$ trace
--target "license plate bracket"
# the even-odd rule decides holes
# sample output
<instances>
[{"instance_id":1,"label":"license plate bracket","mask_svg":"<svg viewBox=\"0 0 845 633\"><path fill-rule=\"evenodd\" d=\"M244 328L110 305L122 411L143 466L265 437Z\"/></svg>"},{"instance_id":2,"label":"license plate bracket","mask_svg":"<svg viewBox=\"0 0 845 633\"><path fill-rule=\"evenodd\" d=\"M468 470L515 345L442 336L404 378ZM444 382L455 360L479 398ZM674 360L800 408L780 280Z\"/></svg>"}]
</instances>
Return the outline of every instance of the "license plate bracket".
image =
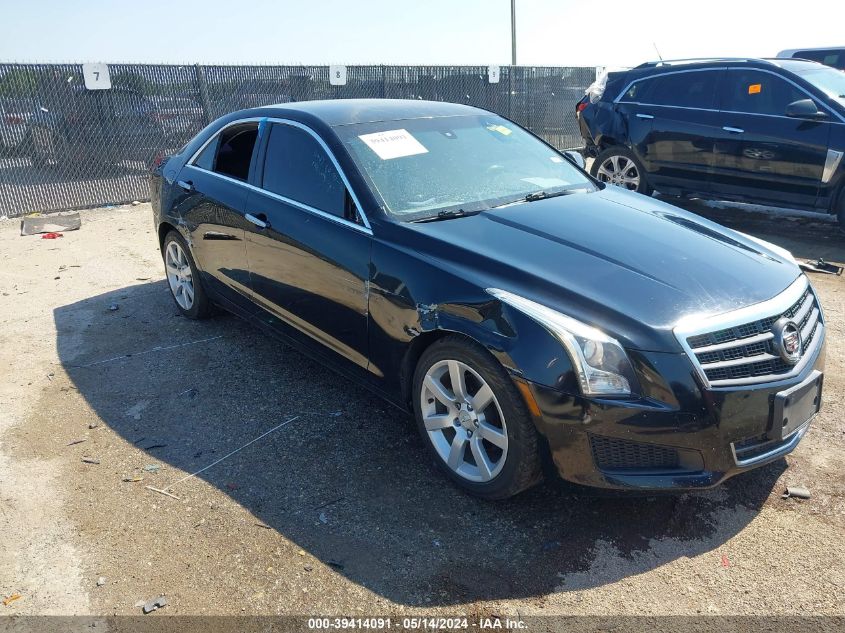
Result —
<instances>
[{"instance_id":1,"label":"license plate bracket","mask_svg":"<svg viewBox=\"0 0 845 633\"><path fill-rule=\"evenodd\" d=\"M775 395L773 406L773 423L772 434L775 439L785 439L817 414L821 405L823 377L822 372L815 370L803 382Z\"/></svg>"}]
</instances>

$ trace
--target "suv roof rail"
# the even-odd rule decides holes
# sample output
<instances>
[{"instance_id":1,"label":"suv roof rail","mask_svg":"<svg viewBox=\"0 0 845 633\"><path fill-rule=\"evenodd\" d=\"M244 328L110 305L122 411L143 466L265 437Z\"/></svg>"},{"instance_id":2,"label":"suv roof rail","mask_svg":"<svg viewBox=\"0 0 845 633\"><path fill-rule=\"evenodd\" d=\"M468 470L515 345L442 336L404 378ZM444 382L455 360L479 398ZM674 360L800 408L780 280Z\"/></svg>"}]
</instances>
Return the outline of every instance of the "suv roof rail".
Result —
<instances>
[{"instance_id":1,"label":"suv roof rail","mask_svg":"<svg viewBox=\"0 0 845 633\"><path fill-rule=\"evenodd\" d=\"M703 63L729 61L742 61L763 62L771 64L774 62L761 58L739 57L713 57L711 58L693 58L662 60L658 60L646 62L635 68L641 68L656 67L664 65L668 65L692 63Z\"/></svg>"}]
</instances>

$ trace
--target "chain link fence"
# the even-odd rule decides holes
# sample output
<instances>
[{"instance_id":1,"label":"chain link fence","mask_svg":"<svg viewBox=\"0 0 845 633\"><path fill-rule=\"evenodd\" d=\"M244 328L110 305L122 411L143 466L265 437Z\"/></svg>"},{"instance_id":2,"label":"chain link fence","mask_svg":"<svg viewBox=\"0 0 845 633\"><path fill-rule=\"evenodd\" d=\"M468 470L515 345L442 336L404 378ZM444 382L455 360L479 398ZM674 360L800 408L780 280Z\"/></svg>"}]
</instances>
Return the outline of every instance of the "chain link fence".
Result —
<instances>
[{"instance_id":1,"label":"chain link fence","mask_svg":"<svg viewBox=\"0 0 845 633\"><path fill-rule=\"evenodd\" d=\"M498 83L489 82L487 66L348 66L345 85L331 85L328 66L287 66L109 65L110 90L86 90L81 64L0 64L0 216L14 216L32 212L106 205L148 199L148 168L157 154L178 149L208 123L229 112L262 105L318 99L371 98L423 99L464 103L500 113L531 130L562 150L581 146L581 139L574 113L576 103L596 75L593 67L501 67Z\"/></svg>"}]
</instances>

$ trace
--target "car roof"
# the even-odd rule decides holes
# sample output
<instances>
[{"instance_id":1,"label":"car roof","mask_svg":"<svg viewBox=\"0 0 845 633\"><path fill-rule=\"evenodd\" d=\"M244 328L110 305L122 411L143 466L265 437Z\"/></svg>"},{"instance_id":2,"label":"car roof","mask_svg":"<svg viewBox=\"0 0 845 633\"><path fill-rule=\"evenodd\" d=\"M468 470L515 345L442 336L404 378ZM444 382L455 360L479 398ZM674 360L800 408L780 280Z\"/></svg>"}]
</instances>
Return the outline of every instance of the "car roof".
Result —
<instances>
[{"instance_id":1,"label":"car roof","mask_svg":"<svg viewBox=\"0 0 845 633\"><path fill-rule=\"evenodd\" d=\"M251 110L270 116L286 117L294 113L315 117L330 127L384 121L490 114L486 111L475 107L453 103L419 100L387 99L339 99L333 100L306 101L269 105Z\"/></svg>"},{"instance_id":2,"label":"car roof","mask_svg":"<svg viewBox=\"0 0 845 633\"><path fill-rule=\"evenodd\" d=\"M781 69L791 72L797 72L823 66L819 62L786 58L726 58L713 58L666 60L653 61L644 63L628 71L628 76L633 79L648 76L654 74L660 74L691 69L705 69L739 65L754 68L771 69Z\"/></svg>"}]
</instances>

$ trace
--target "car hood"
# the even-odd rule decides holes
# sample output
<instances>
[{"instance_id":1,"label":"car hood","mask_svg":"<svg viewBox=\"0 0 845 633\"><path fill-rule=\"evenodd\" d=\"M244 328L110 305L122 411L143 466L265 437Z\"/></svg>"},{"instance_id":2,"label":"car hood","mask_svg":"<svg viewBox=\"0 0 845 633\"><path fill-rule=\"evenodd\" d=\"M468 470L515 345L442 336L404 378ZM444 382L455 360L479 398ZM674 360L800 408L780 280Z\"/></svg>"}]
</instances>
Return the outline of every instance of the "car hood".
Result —
<instances>
[{"instance_id":1,"label":"car hood","mask_svg":"<svg viewBox=\"0 0 845 633\"><path fill-rule=\"evenodd\" d=\"M671 329L682 319L693 315L718 314L770 299L788 287L802 273L793 259L746 236L665 203L612 187L592 193L579 193L485 211L475 215L436 222L405 224L413 238L409 246L427 257L432 257L483 287L497 287L529 298L602 328L621 340L628 348L656 351L681 351Z\"/></svg>"}]
</instances>

